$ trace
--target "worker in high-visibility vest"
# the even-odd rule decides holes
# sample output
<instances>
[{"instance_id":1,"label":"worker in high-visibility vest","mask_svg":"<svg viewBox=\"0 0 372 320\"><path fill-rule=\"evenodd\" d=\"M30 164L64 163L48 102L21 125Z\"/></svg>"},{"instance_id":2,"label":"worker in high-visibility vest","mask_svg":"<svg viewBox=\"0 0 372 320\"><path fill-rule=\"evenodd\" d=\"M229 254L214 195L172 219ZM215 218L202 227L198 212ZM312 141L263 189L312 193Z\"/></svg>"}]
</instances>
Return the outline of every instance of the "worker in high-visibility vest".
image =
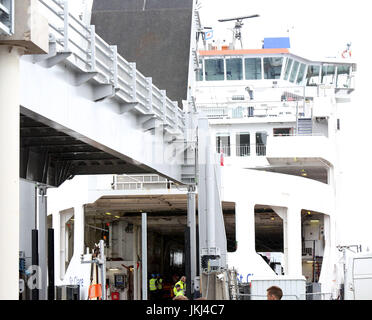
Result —
<instances>
[{"instance_id":1,"label":"worker in high-visibility vest","mask_svg":"<svg viewBox=\"0 0 372 320\"><path fill-rule=\"evenodd\" d=\"M183 290L181 288L180 284L176 284L175 289L175 297L182 296L184 295Z\"/></svg>"},{"instance_id":2,"label":"worker in high-visibility vest","mask_svg":"<svg viewBox=\"0 0 372 320\"><path fill-rule=\"evenodd\" d=\"M183 290L181 288L180 284L177 284L175 285L176 293L173 299L174 300L188 300L188 299L184 294Z\"/></svg>"},{"instance_id":3,"label":"worker in high-visibility vest","mask_svg":"<svg viewBox=\"0 0 372 320\"><path fill-rule=\"evenodd\" d=\"M156 284L157 288L157 295L158 299L161 299L163 294L163 280L160 275L161 274L157 274Z\"/></svg>"},{"instance_id":4,"label":"worker in high-visibility vest","mask_svg":"<svg viewBox=\"0 0 372 320\"><path fill-rule=\"evenodd\" d=\"M155 274L151 274L152 278L149 281L150 300L156 300L157 288L156 282L157 280Z\"/></svg>"},{"instance_id":5,"label":"worker in high-visibility vest","mask_svg":"<svg viewBox=\"0 0 372 320\"><path fill-rule=\"evenodd\" d=\"M183 295L186 295L186 277L184 276L182 276L179 281L175 284L174 291L174 295L176 296L178 291L177 291L176 287L178 286L176 285L179 285L181 290L183 293Z\"/></svg>"}]
</instances>

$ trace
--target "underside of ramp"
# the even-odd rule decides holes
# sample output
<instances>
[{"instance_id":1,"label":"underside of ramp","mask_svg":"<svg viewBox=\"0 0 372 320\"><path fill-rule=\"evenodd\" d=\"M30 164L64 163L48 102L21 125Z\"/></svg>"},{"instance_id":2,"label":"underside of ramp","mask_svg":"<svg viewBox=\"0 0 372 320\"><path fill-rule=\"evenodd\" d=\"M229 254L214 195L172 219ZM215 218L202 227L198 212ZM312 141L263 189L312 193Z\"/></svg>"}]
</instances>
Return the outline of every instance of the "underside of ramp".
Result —
<instances>
[{"instance_id":1,"label":"underside of ramp","mask_svg":"<svg viewBox=\"0 0 372 320\"><path fill-rule=\"evenodd\" d=\"M151 170L131 163L114 155L97 144L92 141L91 143L83 142L84 138L77 136L54 123L47 125L47 121L39 116L39 121L21 113L20 119L21 141L21 154L20 177L24 179L55 187L60 186L65 180L70 179L77 175L110 174L136 174L151 173Z\"/></svg>"}]
</instances>

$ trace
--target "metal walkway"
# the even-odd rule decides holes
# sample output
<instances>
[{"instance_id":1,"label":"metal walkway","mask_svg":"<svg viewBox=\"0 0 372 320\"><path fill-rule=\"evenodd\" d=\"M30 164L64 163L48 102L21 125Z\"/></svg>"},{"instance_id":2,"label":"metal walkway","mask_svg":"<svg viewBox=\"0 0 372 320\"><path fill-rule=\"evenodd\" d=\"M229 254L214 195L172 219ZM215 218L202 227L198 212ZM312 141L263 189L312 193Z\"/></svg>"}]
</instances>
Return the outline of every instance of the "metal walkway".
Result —
<instances>
[{"instance_id":1,"label":"metal walkway","mask_svg":"<svg viewBox=\"0 0 372 320\"><path fill-rule=\"evenodd\" d=\"M39 0L40 7L49 24L49 53L45 55L36 55L24 56L21 60L21 146L21 177L53 186L59 186L66 178L80 174L126 173L156 173L175 181L181 182L186 120L185 113L176 102L169 100L165 91L158 88L152 83L152 79L141 74L136 68L136 64L127 61L117 53L117 47L110 45L95 33L95 27L86 25L81 20L70 13L67 1Z\"/></svg>"}]
</instances>

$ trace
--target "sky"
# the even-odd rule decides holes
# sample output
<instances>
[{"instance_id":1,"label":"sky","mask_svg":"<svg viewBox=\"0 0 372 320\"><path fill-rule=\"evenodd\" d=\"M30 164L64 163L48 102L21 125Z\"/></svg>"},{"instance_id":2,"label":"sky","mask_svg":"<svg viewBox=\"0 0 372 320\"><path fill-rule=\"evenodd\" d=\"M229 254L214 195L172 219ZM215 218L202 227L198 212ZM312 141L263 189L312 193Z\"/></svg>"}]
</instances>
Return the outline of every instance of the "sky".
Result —
<instances>
[{"instance_id":1,"label":"sky","mask_svg":"<svg viewBox=\"0 0 372 320\"><path fill-rule=\"evenodd\" d=\"M359 22L357 18L363 10L368 10L367 6L363 3L368 1L354 0L359 4L352 6L350 1L340 0L315 0L309 1L301 0L200 0L201 8L200 12L203 26L213 27L215 36L221 36L230 42L232 38L232 32L227 29L234 27L234 22L218 22L219 19L259 14L261 17L244 20L243 35L245 48L259 48L261 41L265 37L290 36L292 44L292 49L299 53L305 51L309 54L321 54L325 56L335 56L346 47L347 42L356 42L357 27L353 22Z\"/></svg>"}]
</instances>

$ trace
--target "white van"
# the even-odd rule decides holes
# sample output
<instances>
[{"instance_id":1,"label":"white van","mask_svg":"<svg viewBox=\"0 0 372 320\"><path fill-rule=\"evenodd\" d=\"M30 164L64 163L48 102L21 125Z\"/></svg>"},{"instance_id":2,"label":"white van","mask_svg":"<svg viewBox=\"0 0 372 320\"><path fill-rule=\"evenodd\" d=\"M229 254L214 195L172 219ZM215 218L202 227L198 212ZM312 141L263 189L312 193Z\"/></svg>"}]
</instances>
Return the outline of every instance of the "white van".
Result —
<instances>
[{"instance_id":1,"label":"white van","mask_svg":"<svg viewBox=\"0 0 372 320\"><path fill-rule=\"evenodd\" d=\"M347 300L372 300L372 253L359 253L352 256L347 259L345 274L344 299Z\"/></svg>"}]
</instances>

